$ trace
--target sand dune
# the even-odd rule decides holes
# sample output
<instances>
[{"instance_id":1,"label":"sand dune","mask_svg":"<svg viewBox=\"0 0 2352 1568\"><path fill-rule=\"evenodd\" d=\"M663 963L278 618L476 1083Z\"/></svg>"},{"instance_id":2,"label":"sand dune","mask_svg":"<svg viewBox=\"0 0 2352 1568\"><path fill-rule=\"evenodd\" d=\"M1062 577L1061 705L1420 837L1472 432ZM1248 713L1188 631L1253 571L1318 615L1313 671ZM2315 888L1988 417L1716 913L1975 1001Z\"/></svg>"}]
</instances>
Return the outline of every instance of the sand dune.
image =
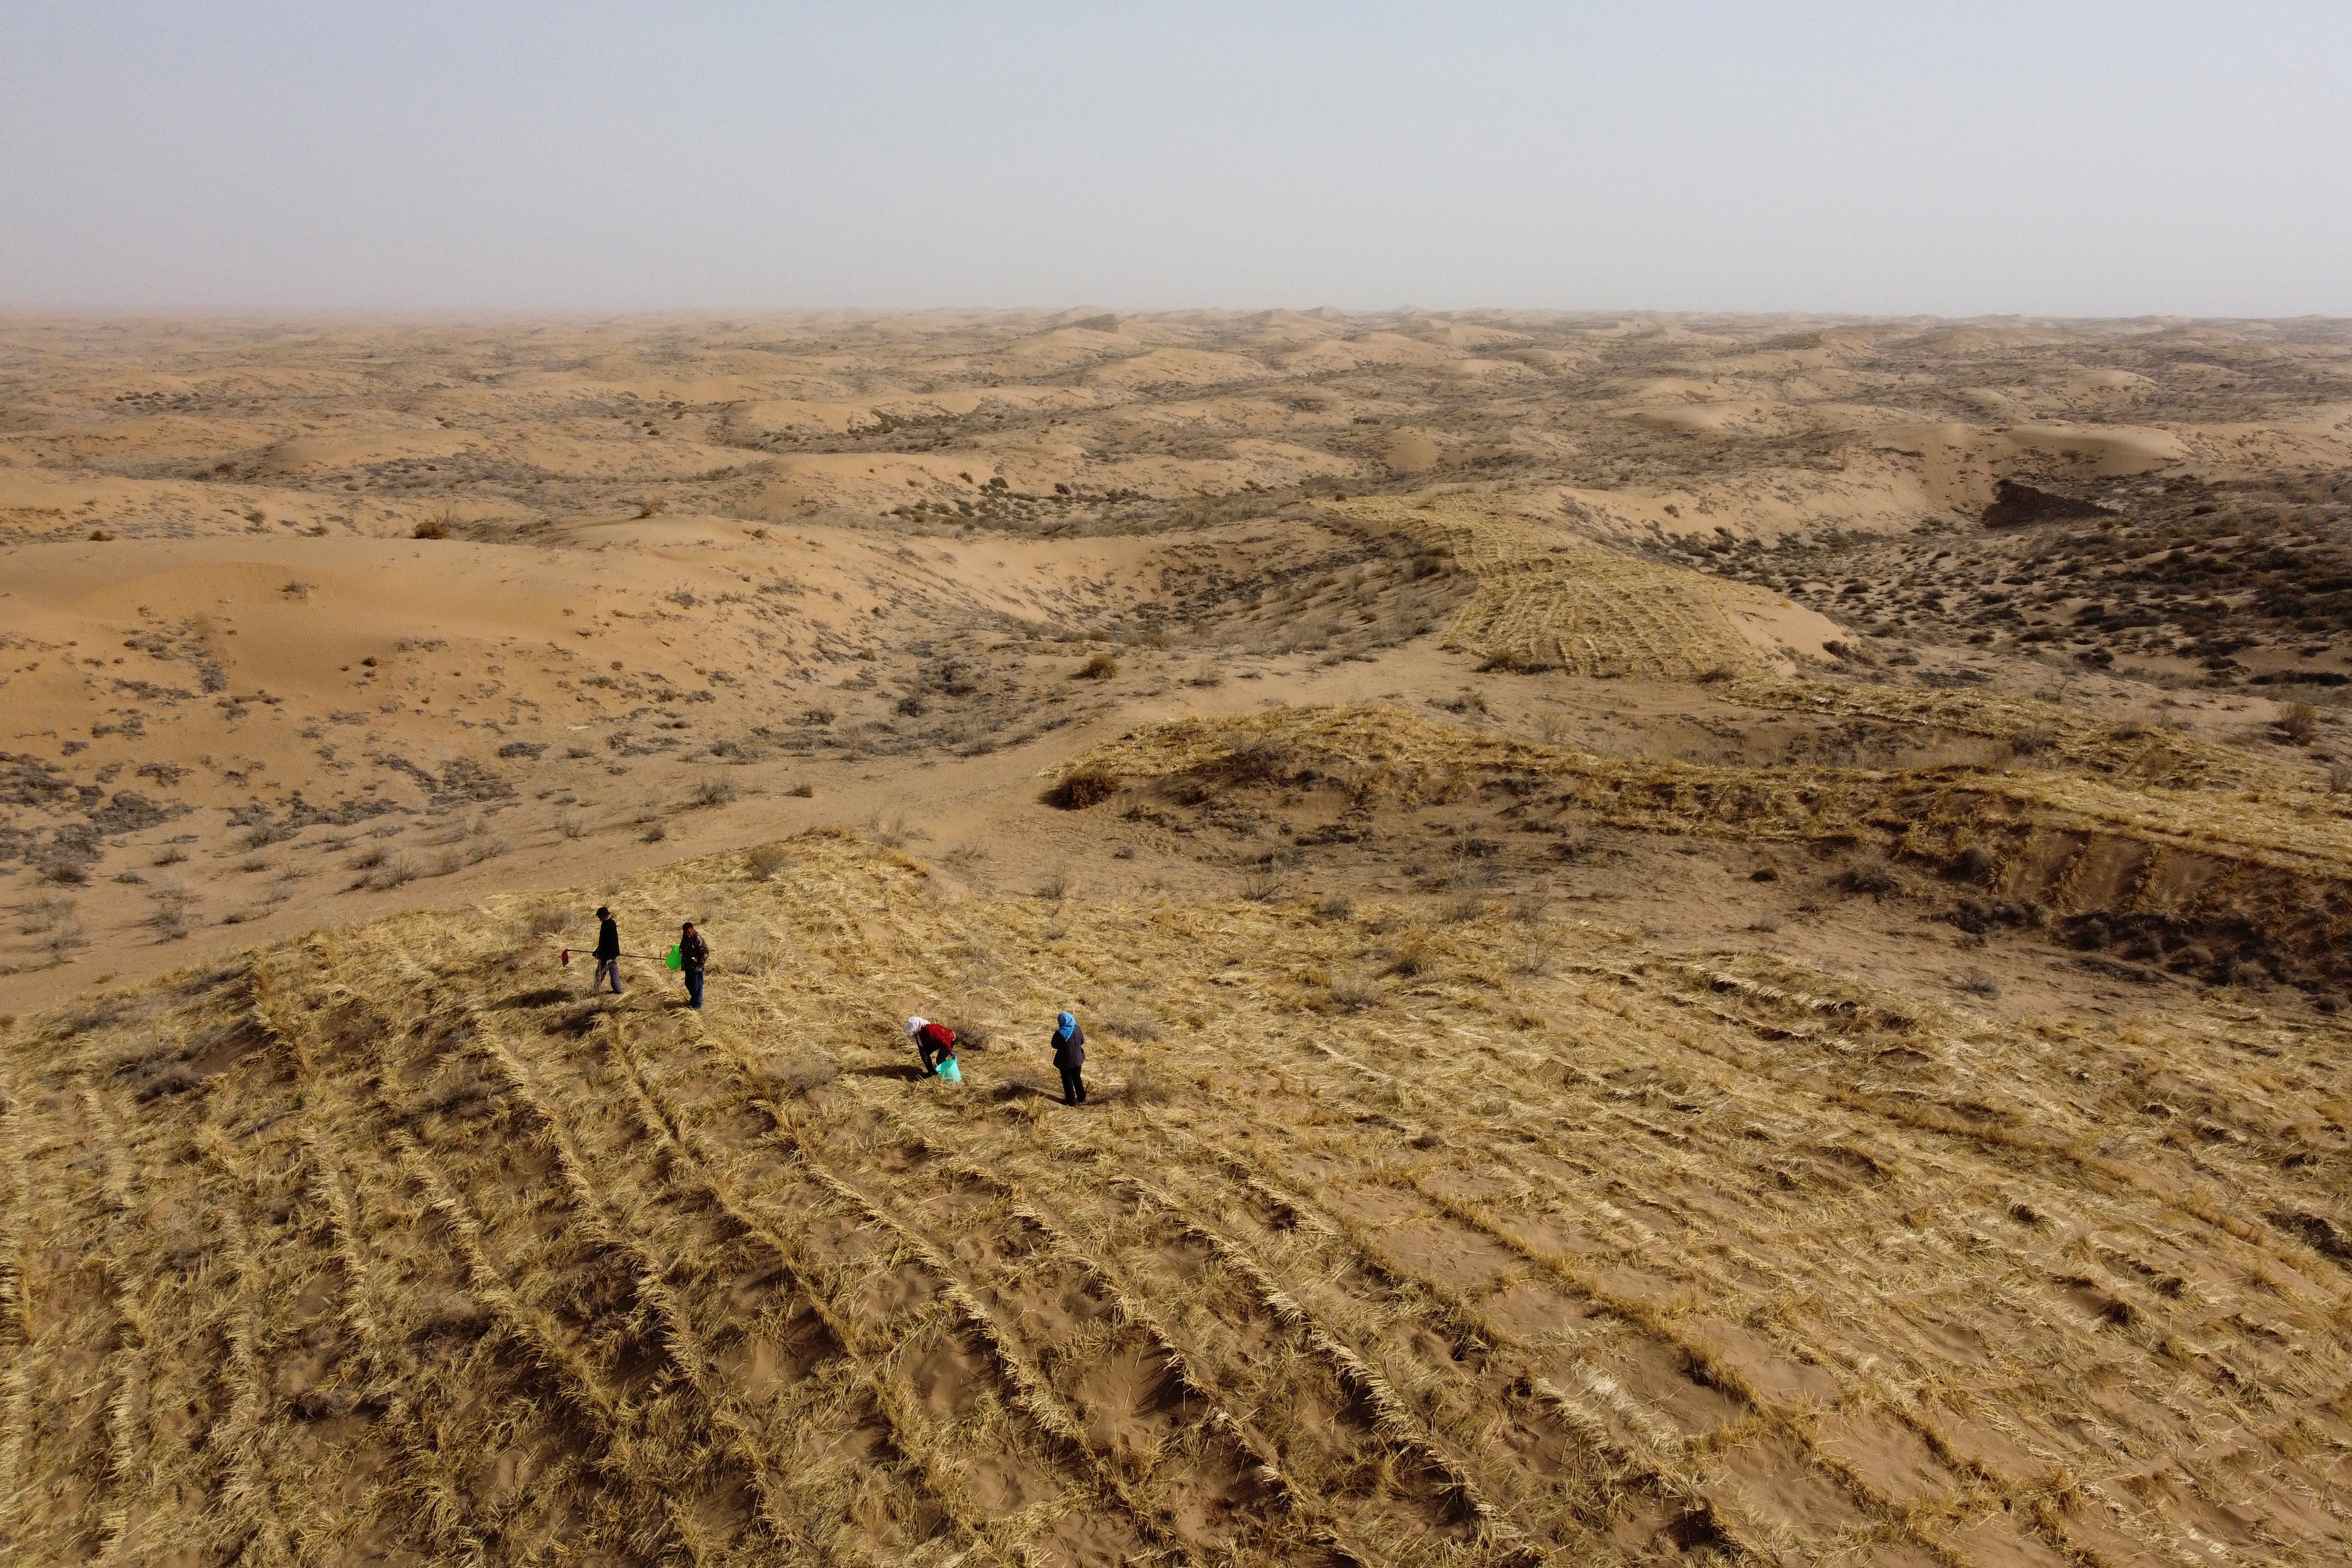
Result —
<instances>
[{"instance_id":1,"label":"sand dune","mask_svg":"<svg viewBox=\"0 0 2352 1568\"><path fill-rule=\"evenodd\" d=\"M0 328L0 1523L17 1561L1486 1563L1691 1561L1976 1565L2342 1560L2352 1451L2341 1061L2352 931L2352 336L2338 322L1970 321L1309 309L1136 315L1077 308L572 322L8 321ZM560 959L603 901L652 947L690 916L713 937L712 1007L689 1016L657 969L603 1002ZM1040 1030L1065 1005L1087 1020L1097 1100L1055 1103ZM917 1010L967 1030L962 1090L916 1079L896 1020Z\"/></svg>"}]
</instances>

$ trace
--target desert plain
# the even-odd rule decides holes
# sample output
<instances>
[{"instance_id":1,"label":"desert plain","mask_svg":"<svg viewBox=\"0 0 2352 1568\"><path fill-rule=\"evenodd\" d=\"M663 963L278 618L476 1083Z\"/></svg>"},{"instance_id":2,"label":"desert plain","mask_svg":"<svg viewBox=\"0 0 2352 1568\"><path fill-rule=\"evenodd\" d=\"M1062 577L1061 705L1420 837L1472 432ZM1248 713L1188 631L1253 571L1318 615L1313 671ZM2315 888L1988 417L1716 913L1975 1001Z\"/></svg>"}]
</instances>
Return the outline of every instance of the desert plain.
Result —
<instances>
[{"instance_id":1,"label":"desert plain","mask_svg":"<svg viewBox=\"0 0 2352 1568\"><path fill-rule=\"evenodd\" d=\"M12 319L0 327L0 1539L22 1563L1750 1563L1969 1565L2342 1563L2352 1551L2352 326L2338 321L1944 320L1401 311L1116 312L1061 311L484 321ZM919 1012L963 1031L962 1084L919 1078L898 1020ZM1045 1037L1062 1007L1087 1027L1089 1102L1063 1105ZM709 1006L691 1011L658 957L688 919L711 942ZM622 922L625 993L588 992L596 904Z\"/></svg>"}]
</instances>

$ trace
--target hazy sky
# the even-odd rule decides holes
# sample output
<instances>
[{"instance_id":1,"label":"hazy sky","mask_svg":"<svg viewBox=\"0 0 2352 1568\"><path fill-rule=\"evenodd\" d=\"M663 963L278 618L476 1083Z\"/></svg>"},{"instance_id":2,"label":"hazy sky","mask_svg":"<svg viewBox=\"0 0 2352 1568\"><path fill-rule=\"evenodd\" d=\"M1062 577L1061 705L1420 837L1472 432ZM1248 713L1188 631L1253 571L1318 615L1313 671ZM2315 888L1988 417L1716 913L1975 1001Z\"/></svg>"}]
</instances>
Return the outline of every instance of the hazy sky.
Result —
<instances>
[{"instance_id":1,"label":"hazy sky","mask_svg":"<svg viewBox=\"0 0 2352 1568\"><path fill-rule=\"evenodd\" d=\"M0 308L557 309L942 305L1559 307L2102 314L2352 314L2352 4L1991 4L1239 5L538 4L0 2Z\"/></svg>"}]
</instances>

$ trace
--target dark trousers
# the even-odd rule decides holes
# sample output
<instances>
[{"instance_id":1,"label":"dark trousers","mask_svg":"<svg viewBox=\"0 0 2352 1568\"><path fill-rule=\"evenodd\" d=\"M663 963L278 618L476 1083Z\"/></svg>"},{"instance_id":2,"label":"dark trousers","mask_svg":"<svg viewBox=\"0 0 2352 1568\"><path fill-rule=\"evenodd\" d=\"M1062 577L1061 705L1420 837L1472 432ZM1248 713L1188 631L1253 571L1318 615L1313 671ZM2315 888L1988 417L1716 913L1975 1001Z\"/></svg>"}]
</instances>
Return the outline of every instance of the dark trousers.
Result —
<instances>
[{"instance_id":1,"label":"dark trousers","mask_svg":"<svg viewBox=\"0 0 2352 1568\"><path fill-rule=\"evenodd\" d=\"M691 968L684 971L684 977L691 1007L698 1009L703 1006L704 971L698 968Z\"/></svg>"},{"instance_id":2,"label":"dark trousers","mask_svg":"<svg viewBox=\"0 0 2352 1568\"><path fill-rule=\"evenodd\" d=\"M620 994L622 989L619 979L618 962L616 958L598 959L592 985L592 993L601 988L608 981L613 994Z\"/></svg>"},{"instance_id":3,"label":"dark trousers","mask_svg":"<svg viewBox=\"0 0 2352 1568\"><path fill-rule=\"evenodd\" d=\"M928 1075L934 1071L937 1060L944 1057L945 1051L935 1047L932 1042L925 1039L919 1039L917 1042L923 1067L924 1073Z\"/></svg>"},{"instance_id":4,"label":"dark trousers","mask_svg":"<svg viewBox=\"0 0 2352 1568\"><path fill-rule=\"evenodd\" d=\"M1082 1076L1082 1065L1063 1066L1059 1070L1064 1090L1065 1103L1074 1105L1083 1103L1087 1096Z\"/></svg>"}]
</instances>

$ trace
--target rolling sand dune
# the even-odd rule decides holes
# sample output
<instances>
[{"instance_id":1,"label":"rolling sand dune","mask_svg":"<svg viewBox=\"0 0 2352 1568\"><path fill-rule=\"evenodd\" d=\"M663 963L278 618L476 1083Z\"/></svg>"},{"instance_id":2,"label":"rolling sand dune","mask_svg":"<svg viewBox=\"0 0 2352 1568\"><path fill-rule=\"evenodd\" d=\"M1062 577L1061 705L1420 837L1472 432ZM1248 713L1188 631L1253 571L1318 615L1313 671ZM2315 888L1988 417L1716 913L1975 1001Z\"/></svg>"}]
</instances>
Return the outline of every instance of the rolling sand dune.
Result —
<instances>
[{"instance_id":1,"label":"rolling sand dune","mask_svg":"<svg viewBox=\"0 0 2352 1568\"><path fill-rule=\"evenodd\" d=\"M2352 1106L2340 1089L2352 972L2352 331L2335 322L1971 322L1310 310L1130 315L1072 310L500 323L16 320L0 325L0 1524L14 1562L1159 1563L1821 1563L1894 1568L2344 1561L2352 1534ZM709 1008L690 1012L656 956L628 959L625 996L590 997L582 959L601 902L649 956L691 917L713 944ZM918 1011L964 1031L961 1085L919 1077L898 1021ZM1044 1032L1064 1006L1087 1026L1089 1103L1061 1105Z\"/></svg>"}]
</instances>

